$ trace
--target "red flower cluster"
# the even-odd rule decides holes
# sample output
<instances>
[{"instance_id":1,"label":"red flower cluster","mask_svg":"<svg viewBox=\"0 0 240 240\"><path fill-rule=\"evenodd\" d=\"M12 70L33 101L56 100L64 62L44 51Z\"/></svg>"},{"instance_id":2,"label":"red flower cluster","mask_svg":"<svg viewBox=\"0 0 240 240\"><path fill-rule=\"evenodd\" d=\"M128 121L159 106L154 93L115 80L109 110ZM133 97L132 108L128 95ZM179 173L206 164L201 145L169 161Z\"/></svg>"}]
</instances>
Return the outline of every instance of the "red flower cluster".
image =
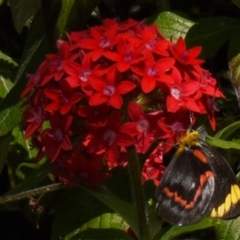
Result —
<instances>
[{"instance_id":1,"label":"red flower cluster","mask_svg":"<svg viewBox=\"0 0 240 240\"><path fill-rule=\"evenodd\" d=\"M144 165L142 175L144 180L151 178L157 181L164 170L162 166L162 155L171 148L178 138L193 124L196 114L207 114L213 129L215 126L213 98L225 96L216 88L216 80L205 70L200 65L204 60L197 59L202 47L197 47L187 50L183 37L179 38L176 43L166 40L159 32L155 25L148 26L143 22L137 22L131 19L120 23L111 19L106 19L101 26L97 26L78 32L71 32L66 41L58 40L57 45L59 51L55 54L48 54L36 73L28 76L29 80L26 89L22 92L22 97L28 96L28 107L24 114L24 120L26 124L26 138L32 137L32 145L39 149L37 160L47 155L53 167L54 174L62 181L70 185L81 183L95 185L103 183L108 176L107 170L119 166L125 166L128 162L128 147L135 147L137 154L143 154L147 152L152 144L156 143L157 147L149 156Z\"/></svg>"}]
</instances>

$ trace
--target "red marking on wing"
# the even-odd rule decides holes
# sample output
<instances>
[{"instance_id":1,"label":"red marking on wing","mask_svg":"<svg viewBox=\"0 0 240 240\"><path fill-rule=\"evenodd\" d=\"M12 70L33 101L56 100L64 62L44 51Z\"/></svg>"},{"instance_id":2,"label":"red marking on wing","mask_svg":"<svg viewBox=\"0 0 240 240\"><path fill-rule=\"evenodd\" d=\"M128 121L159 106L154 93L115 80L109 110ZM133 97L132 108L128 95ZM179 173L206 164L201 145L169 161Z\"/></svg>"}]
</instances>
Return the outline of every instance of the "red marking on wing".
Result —
<instances>
[{"instance_id":1,"label":"red marking on wing","mask_svg":"<svg viewBox=\"0 0 240 240\"><path fill-rule=\"evenodd\" d=\"M205 163L209 162L208 161L205 155L204 154L204 153L197 149L196 149L192 151L194 152L193 153L201 162Z\"/></svg>"},{"instance_id":2,"label":"red marking on wing","mask_svg":"<svg viewBox=\"0 0 240 240\"><path fill-rule=\"evenodd\" d=\"M190 209L194 207L198 199L201 195L203 190L204 185L206 184L209 178L213 177L213 172L209 171L208 171L201 175L200 174L200 178L199 182L200 182L199 186L196 191L194 198L192 201L188 202L179 195L177 191L173 192L167 187L164 188L163 191L167 197L172 198L173 198L176 203L178 203L186 209Z\"/></svg>"}]
</instances>

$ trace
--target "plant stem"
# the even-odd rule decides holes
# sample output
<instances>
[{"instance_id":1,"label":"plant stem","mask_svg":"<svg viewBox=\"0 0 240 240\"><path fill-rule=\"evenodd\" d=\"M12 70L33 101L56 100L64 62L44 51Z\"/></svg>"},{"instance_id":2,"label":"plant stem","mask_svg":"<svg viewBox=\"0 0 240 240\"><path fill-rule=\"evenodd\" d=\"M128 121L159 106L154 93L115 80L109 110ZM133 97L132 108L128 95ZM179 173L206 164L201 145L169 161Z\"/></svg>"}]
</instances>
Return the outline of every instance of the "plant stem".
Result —
<instances>
[{"instance_id":1,"label":"plant stem","mask_svg":"<svg viewBox=\"0 0 240 240\"><path fill-rule=\"evenodd\" d=\"M49 185L33 189L27 191L21 192L17 194L0 197L0 204L4 204L25 199L32 197L35 197L41 195L45 193L56 191L66 188L62 183L55 183L50 185Z\"/></svg>"},{"instance_id":2,"label":"plant stem","mask_svg":"<svg viewBox=\"0 0 240 240\"><path fill-rule=\"evenodd\" d=\"M129 163L128 167L131 181L132 190L134 203L137 211L138 222L139 230L139 239L146 240L150 239L149 238L147 216L147 212L145 202L145 198L141 182L141 174L139 161L138 156L134 148L130 148L129 153L130 158L129 159Z\"/></svg>"}]
</instances>

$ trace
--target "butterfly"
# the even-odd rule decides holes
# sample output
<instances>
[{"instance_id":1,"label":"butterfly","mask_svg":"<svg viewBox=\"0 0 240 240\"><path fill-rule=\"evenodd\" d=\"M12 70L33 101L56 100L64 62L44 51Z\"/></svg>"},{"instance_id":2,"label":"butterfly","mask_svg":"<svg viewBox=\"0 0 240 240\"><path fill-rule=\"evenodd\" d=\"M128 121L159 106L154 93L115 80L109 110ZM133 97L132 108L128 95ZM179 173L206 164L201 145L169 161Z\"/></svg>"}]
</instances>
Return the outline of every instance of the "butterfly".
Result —
<instances>
[{"instance_id":1,"label":"butterfly","mask_svg":"<svg viewBox=\"0 0 240 240\"><path fill-rule=\"evenodd\" d=\"M193 131L187 133L184 137L180 139L178 148L165 172L164 173L156 190L155 194L157 201L156 208L159 215L168 222L174 225L182 226L192 224L200 220L204 217L221 218L225 219L232 218L240 215L240 189L233 171L224 157L218 151L211 147L204 141L200 137L201 131Z\"/></svg>"}]
</instances>

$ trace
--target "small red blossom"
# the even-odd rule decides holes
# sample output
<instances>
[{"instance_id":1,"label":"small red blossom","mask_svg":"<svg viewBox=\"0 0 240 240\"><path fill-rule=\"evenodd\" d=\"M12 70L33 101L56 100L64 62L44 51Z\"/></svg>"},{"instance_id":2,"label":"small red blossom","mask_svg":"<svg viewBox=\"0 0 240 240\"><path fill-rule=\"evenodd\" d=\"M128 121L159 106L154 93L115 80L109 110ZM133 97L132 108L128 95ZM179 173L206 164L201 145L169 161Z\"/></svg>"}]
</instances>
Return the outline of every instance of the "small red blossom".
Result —
<instances>
[{"instance_id":1,"label":"small red blossom","mask_svg":"<svg viewBox=\"0 0 240 240\"><path fill-rule=\"evenodd\" d=\"M222 92L217 88L217 83L216 79L212 77L210 73L206 70L203 69L199 66L195 66L193 71L191 71L191 75L186 75L185 77L186 81L198 81L200 89L199 90L200 92L209 96L215 97L218 98L224 98L224 96Z\"/></svg>"},{"instance_id":2,"label":"small red blossom","mask_svg":"<svg viewBox=\"0 0 240 240\"><path fill-rule=\"evenodd\" d=\"M165 170L165 168L163 164L164 146L163 142L162 144L161 142L153 151L146 160L143 167L142 172L142 181L143 183L148 180L151 179L153 180L155 185L158 186L161 178Z\"/></svg>"},{"instance_id":3,"label":"small red blossom","mask_svg":"<svg viewBox=\"0 0 240 240\"><path fill-rule=\"evenodd\" d=\"M21 96L22 98L26 96L28 94L37 86L38 86L42 79L41 77L42 77L41 73L42 69L42 67L45 63L45 62L40 65L42 66L40 66L38 71L34 74L29 74L27 75L28 81L26 88L25 88L21 94Z\"/></svg>"},{"instance_id":4,"label":"small red blossom","mask_svg":"<svg viewBox=\"0 0 240 240\"><path fill-rule=\"evenodd\" d=\"M95 91L90 97L89 100L89 105L94 106L99 105L105 103L107 103L114 107L114 108L118 109L122 108L123 100L121 95L123 95L133 90L136 86L135 84L129 81L125 80L118 81L117 70L113 68L108 71L108 72L105 79L95 76L90 78L90 83L92 87Z\"/></svg>"},{"instance_id":5,"label":"small red blossom","mask_svg":"<svg viewBox=\"0 0 240 240\"><path fill-rule=\"evenodd\" d=\"M199 82L195 81L187 82L183 82L183 78L182 80L181 77L176 77L175 80L175 84L171 85L169 90L169 94L167 97L166 102L167 110L170 112L175 112L183 108L184 109L188 109L195 112L199 112L200 111L199 107L196 102L196 100L194 94L196 94L200 87Z\"/></svg>"},{"instance_id":6,"label":"small red blossom","mask_svg":"<svg viewBox=\"0 0 240 240\"><path fill-rule=\"evenodd\" d=\"M42 124L44 120L44 117L43 112L41 107L32 107L34 108L27 109L24 113L23 117L26 123L27 123L27 127L25 133L25 138L28 138L34 133L42 128Z\"/></svg>"},{"instance_id":7,"label":"small red blossom","mask_svg":"<svg viewBox=\"0 0 240 240\"><path fill-rule=\"evenodd\" d=\"M176 44L172 44L169 48L175 59L176 59L182 64L186 65L190 64L191 65L200 64L204 62L204 60L196 59L196 57L200 54L202 47L198 46L188 50L186 49L186 45L184 40L181 36L177 41Z\"/></svg>"},{"instance_id":8,"label":"small red blossom","mask_svg":"<svg viewBox=\"0 0 240 240\"><path fill-rule=\"evenodd\" d=\"M203 114L207 114L207 116L209 120L211 126L214 131L216 129L216 125L215 112L218 112L219 110L214 104L214 99L208 96L203 96L198 102L198 104L200 108L200 112Z\"/></svg>"},{"instance_id":9,"label":"small red blossom","mask_svg":"<svg viewBox=\"0 0 240 240\"><path fill-rule=\"evenodd\" d=\"M111 106L110 106L106 104L101 104L103 105L93 106L82 106L77 108L76 111L76 112L78 116L86 118L86 122L91 125L101 126L105 125L106 122L109 114L110 114L111 110Z\"/></svg>"},{"instance_id":10,"label":"small red blossom","mask_svg":"<svg viewBox=\"0 0 240 240\"><path fill-rule=\"evenodd\" d=\"M157 83L158 82L163 82L166 84L172 84L174 83L174 79L172 77L169 73L174 65L175 61L173 58L167 58L161 59L156 62L155 63L154 57L150 55L145 62L145 66L143 70L138 68L133 69L134 72L141 76L142 76L141 83L142 90L146 93L148 93L155 89L156 89Z\"/></svg>"},{"instance_id":11,"label":"small red blossom","mask_svg":"<svg viewBox=\"0 0 240 240\"><path fill-rule=\"evenodd\" d=\"M137 38L133 37L129 39L121 38L118 39L117 47L117 51L115 52L105 51L104 56L108 59L113 61L116 62L116 66L119 72L124 72L130 69L133 64L135 64L139 63L144 60L143 51L144 48L143 43Z\"/></svg>"},{"instance_id":12,"label":"small red blossom","mask_svg":"<svg viewBox=\"0 0 240 240\"><path fill-rule=\"evenodd\" d=\"M103 54L105 49L109 49L116 43L117 31L117 27L118 27L116 23L113 23L113 24L103 31L102 31L101 27L94 27L90 29L90 33L89 34L91 37L85 39L81 39L78 43L78 47L88 50L90 50L88 54L91 58L93 61L97 61Z\"/></svg>"},{"instance_id":13,"label":"small red blossom","mask_svg":"<svg viewBox=\"0 0 240 240\"><path fill-rule=\"evenodd\" d=\"M71 125L73 117L69 116L62 118L57 114L53 114L55 115L52 115L50 120L51 128L45 129L41 136L41 141L44 145L46 149L46 153L48 156L51 162L54 162L57 158L60 153L61 150L71 150L72 146L71 142L69 138L70 136L69 129Z\"/></svg>"},{"instance_id":14,"label":"small red blossom","mask_svg":"<svg viewBox=\"0 0 240 240\"><path fill-rule=\"evenodd\" d=\"M68 61L75 58L70 53L69 44L66 42L62 40L58 40L57 45L59 50L59 54L47 54L46 58L48 62L48 73L49 77L42 80L41 85L45 85L48 82L53 78L55 81L59 81L63 76L65 72L64 73L63 65L64 61Z\"/></svg>"},{"instance_id":15,"label":"small red blossom","mask_svg":"<svg viewBox=\"0 0 240 240\"><path fill-rule=\"evenodd\" d=\"M45 95L50 99L53 101L47 105L44 109L47 111L53 112L57 110L60 110L60 113L63 115L67 114L71 109L74 105L82 99L82 94L73 90L68 84L67 82L63 81L62 80L60 87L60 89L48 89L44 90Z\"/></svg>"},{"instance_id":16,"label":"small red blossom","mask_svg":"<svg viewBox=\"0 0 240 240\"><path fill-rule=\"evenodd\" d=\"M130 118L134 123L135 124L131 124L131 128L135 128L135 134L133 130L128 132L132 132L135 136L136 134L136 151L140 153L145 153L149 148L153 142L161 137L161 133L160 129L157 124L157 122L162 116L163 111L158 111L152 112L145 114L139 105L133 102L131 102L128 107L128 114Z\"/></svg>"},{"instance_id":17,"label":"small red blossom","mask_svg":"<svg viewBox=\"0 0 240 240\"><path fill-rule=\"evenodd\" d=\"M63 68L66 72L68 75L66 78L66 80L71 87L73 88L80 87L83 89L85 89L88 84L89 86L89 76L92 75L96 74L97 76L99 73L93 70L93 64L89 56L83 56L81 63L81 64L71 61L67 61L63 64Z\"/></svg>"},{"instance_id":18,"label":"small red blossom","mask_svg":"<svg viewBox=\"0 0 240 240\"><path fill-rule=\"evenodd\" d=\"M114 112L109 115L108 120L104 126L96 127L95 128L91 126L89 130L90 136L91 134L90 140L87 145L87 149L89 153L94 153L99 152L102 150L104 150L106 154L106 159L107 163L110 168L116 167L119 164L117 163L119 151L119 147L125 147L130 146L134 144L134 140L132 136L127 132L127 127L125 130L125 125L121 125L121 118L118 112Z\"/></svg>"},{"instance_id":19,"label":"small red blossom","mask_svg":"<svg viewBox=\"0 0 240 240\"><path fill-rule=\"evenodd\" d=\"M164 114L162 118L158 120L158 124L160 128L164 133L163 135L163 139L166 139L165 144L165 152L167 152L173 147L176 142L178 142L181 137L185 135L186 131L188 130L190 126L194 125L195 121L194 115L189 112L189 111L182 109L178 111L173 113L169 112Z\"/></svg>"},{"instance_id":20,"label":"small red blossom","mask_svg":"<svg viewBox=\"0 0 240 240\"><path fill-rule=\"evenodd\" d=\"M150 25L152 26L148 26L142 29L141 34L142 39L145 44L146 49L151 53L155 53L161 56L168 57L169 57L169 50L168 52L169 43L166 39L165 40L159 32L156 25Z\"/></svg>"}]
</instances>

